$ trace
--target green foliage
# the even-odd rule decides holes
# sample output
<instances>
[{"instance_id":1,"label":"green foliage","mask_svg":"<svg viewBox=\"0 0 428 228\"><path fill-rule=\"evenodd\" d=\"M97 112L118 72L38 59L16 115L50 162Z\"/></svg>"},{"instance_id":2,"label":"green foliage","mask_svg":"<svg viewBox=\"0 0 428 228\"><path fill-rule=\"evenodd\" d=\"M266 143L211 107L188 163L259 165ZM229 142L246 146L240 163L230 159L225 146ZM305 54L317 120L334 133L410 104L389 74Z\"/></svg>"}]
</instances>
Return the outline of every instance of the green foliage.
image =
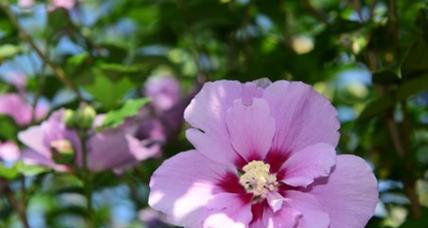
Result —
<instances>
[{"instance_id":1,"label":"green foliage","mask_svg":"<svg viewBox=\"0 0 428 228\"><path fill-rule=\"evenodd\" d=\"M124 98L127 93L135 86L128 78L122 78L115 80L109 78L98 70L94 70L94 81L90 84L85 86L85 89L93 96L96 101L100 102L103 107L107 110L117 107Z\"/></svg>"},{"instance_id":2,"label":"green foliage","mask_svg":"<svg viewBox=\"0 0 428 228\"><path fill-rule=\"evenodd\" d=\"M149 103L149 99L145 98L143 98L139 99L127 100L121 108L116 110L113 110L107 113L105 117L101 126L102 128L109 127L116 127L122 124L125 120L126 118L137 115L138 114L142 107Z\"/></svg>"}]
</instances>

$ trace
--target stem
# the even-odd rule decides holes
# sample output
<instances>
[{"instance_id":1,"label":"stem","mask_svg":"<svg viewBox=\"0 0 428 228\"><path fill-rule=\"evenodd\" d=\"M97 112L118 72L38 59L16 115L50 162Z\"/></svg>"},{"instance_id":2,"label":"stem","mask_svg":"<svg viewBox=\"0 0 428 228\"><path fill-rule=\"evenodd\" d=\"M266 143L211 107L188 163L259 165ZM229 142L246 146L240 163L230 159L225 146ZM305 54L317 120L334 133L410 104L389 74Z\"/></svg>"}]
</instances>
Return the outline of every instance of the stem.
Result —
<instances>
[{"instance_id":1,"label":"stem","mask_svg":"<svg viewBox=\"0 0 428 228\"><path fill-rule=\"evenodd\" d=\"M20 36L22 40L26 42L34 49L37 54L43 61L48 66L53 70L55 76L61 81L70 89L74 92L79 99L83 99L79 91L75 85L68 78L65 73L63 69L51 61L49 59L37 45L30 35L23 29L18 20L6 3L0 1L0 7L8 17L14 27L19 30Z\"/></svg>"},{"instance_id":2,"label":"stem","mask_svg":"<svg viewBox=\"0 0 428 228\"><path fill-rule=\"evenodd\" d=\"M88 168L88 161L87 140L87 134L86 130L80 130L79 132L79 136L81 144L82 158L82 171L81 178L84 184L84 192L86 200L88 213L89 217L89 227L94 227L94 213L92 199L92 189L93 191L92 182L92 176L90 171Z\"/></svg>"},{"instance_id":3,"label":"stem","mask_svg":"<svg viewBox=\"0 0 428 228\"><path fill-rule=\"evenodd\" d=\"M401 110L403 117L402 131L401 138L398 129L397 124L392 118L393 128L389 127L390 134L394 135L395 134L392 138L396 149L402 157L404 161L404 169L407 174L403 178L405 192L410 201L410 205L411 215L415 218L420 218L422 215L418 194L415 188L415 184L417 179L414 175L414 171L413 169L414 165L411 156L410 142L411 134L411 130L408 117L407 102L406 100L401 100ZM400 59L401 53L400 47L399 20L397 9L397 0L389 0L388 18L389 28L393 38L395 49L396 59ZM392 116L392 109L390 113L391 118ZM394 128L397 132L392 131ZM394 137L398 136L398 138Z\"/></svg>"},{"instance_id":4,"label":"stem","mask_svg":"<svg viewBox=\"0 0 428 228\"><path fill-rule=\"evenodd\" d=\"M327 17L324 14L324 13L315 8L310 1L311 0L301 0L300 2L302 3L304 8L315 18L319 20L321 22L327 24L329 24Z\"/></svg>"},{"instance_id":5,"label":"stem","mask_svg":"<svg viewBox=\"0 0 428 228\"><path fill-rule=\"evenodd\" d=\"M0 180L3 183L0 183L5 185L0 189L1 190L0 192L5 194L8 201L11 207L15 209L18 214L19 217L24 228L30 228L26 212L25 202L21 202L16 199L14 193L7 182Z\"/></svg>"},{"instance_id":6,"label":"stem","mask_svg":"<svg viewBox=\"0 0 428 228\"><path fill-rule=\"evenodd\" d=\"M410 139L411 131L408 119L407 105L407 101L402 101L401 105L403 117L403 124L402 135L400 135L397 124L394 120L392 114L392 110L389 111L387 115L387 128L395 149L404 162L404 167L405 173L410 174L403 177L403 181L405 193L408 198L410 202L410 207L411 213L414 218L420 218L422 215L418 195L415 188L416 179L413 175L413 162L409 157L411 152L410 149Z\"/></svg>"},{"instance_id":7,"label":"stem","mask_svg":"<svg viewBox=\"0 0 428 228\"><path fill-rule=\"evenodd\" d=\"M398 60L401 54L400 47L399 25L398 22L397 1L395 0L389 0L388 21L390 28L389 28L392 34L393 38L394 45L396 49L397 58Z\"/></svg>"}]
</instances>

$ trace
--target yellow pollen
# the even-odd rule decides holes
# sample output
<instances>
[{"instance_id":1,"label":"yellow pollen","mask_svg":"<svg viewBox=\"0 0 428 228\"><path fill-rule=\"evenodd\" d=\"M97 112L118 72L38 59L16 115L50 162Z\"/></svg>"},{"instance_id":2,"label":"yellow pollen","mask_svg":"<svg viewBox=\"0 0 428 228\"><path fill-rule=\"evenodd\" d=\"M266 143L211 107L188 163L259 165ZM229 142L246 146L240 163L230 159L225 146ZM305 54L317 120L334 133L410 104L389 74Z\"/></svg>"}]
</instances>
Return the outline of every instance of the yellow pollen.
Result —
<instances>
[{"instance_id":1,"label":"yellow pollen","mask_svg":"<svg viewBox=\"0 0 428 228\"><path fill-rule=\"evenodd\" d=\"M243 167L244 174L240 176L240 183L245 189L248 193L252 193L254 197L260 197L265 198L269 192L276 191L278 186L276 175L270 173L270 165L265 163L262 161L252 161Z\"/></svg>"}]
</instances>

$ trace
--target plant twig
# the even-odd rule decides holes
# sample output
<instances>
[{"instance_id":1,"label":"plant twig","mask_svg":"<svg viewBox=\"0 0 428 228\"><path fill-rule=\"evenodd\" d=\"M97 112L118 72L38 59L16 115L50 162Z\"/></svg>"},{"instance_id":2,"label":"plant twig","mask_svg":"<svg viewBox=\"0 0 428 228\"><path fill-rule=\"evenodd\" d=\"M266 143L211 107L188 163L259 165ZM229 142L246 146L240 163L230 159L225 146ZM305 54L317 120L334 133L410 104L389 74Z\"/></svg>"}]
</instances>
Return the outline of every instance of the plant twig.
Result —
<instances>
[{"instance_id":1,"label":"plant twig","mask_svg":"<svg viewBox=\"0 0 428 228\"><path fill-rule=\"evenodd\" d=\"M37 45L30 35L23 29L16 17L7 4L3 2L0 2L0 7L8 17L11 22L13 26L17 28L20 34L21 39L26 42L34 49L37 54L46 64L48 66L53 70L55 76L61 81L70 89L74 92L79 99L83 99L78 89L69 79L66 75L63 69L51 61L49 59Z\"/></svg>"},{"instance_id":2,"label":"plant twig","mask_svg":"<svg viewBox=\"0 0 428 228\"><path fill-rule=\"evenodd\" d=\"M79 133L79 138L81 143L82 159L82 167L83 171L81 177L83 181L84 185L84 192L86 200L88 213L89 215L89 227L95 227L94 220L94 213L92 201L92 176L88 167L88 159L87 140L88 136L87 135L86 130L80 130Z\"/></svg>"},{"instance_id":3,"label":"plant twig","mask_svg":"<svg viewBox=\"0 0 428 228\"><path fill-rule=\"evenodd\" d=\"M299 1L303 4L303 6L310 14L321 22L326 23L324 24L329 24L327 17L324 14L324 13L315 8L310 1L311 0L303 0Z\"/></svg>"},{"instance_id":4,"label":"plant twig","mask_svg":"<svg viewBox=\"0 0 428 228\"><path fill-rule=\"evenodd\" d=\"M26 213L25 202L21 202L17 200L14 194L14 193L7 182L3 181L2 180L2 185L0 189L0 192L5 194L6 197L11 207L15 209L18 214L19 217L24 228L28 228L30 227Z\"/></svg>"}]
</instances>

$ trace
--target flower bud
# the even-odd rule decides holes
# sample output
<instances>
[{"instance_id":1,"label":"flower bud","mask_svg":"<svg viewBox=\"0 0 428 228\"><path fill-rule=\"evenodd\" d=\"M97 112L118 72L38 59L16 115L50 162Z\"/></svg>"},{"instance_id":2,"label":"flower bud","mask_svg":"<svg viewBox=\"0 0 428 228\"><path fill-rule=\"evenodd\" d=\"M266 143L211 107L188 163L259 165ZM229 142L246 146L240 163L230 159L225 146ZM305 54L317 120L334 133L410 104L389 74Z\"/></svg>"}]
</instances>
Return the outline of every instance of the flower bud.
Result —
<instances>
[{"instance_id":1,"label":"flower bud","mask_svg":"<svg viewBox=\"0 0 428 228\"><path fill-rule=\"evenodd\" d=\"M52 150L52 157L55 162L59 164L69 164L73 163L75 156L75 152L71 142L66 139L62 139L60 140L51 141L50 146Z\"/></svg>"},{"instance_id":2,"label":"flower bud","mask_svg":"<svg viewBox=\"0 0 428 228\"><path fill-rule=\"evenodd\" d=\"M73 110L67 109L66 111L65 109L63 116L63 120L67 127L70 128L75 128L77 123L76 116L75 112Z\"/></svg>"},{"instance_id":3,"label":"flower bud","mask_svg":"<svg viewBox=\"0 0 428 228\"><path fill-rule=\"evenodd\" d=\"M79 110L78 115L78 126L83 129L88 129L92 127L94 121L96 116L96 112L94 108L93 107L89 105L85 105Z\"/></svg>"}]
</instances>

